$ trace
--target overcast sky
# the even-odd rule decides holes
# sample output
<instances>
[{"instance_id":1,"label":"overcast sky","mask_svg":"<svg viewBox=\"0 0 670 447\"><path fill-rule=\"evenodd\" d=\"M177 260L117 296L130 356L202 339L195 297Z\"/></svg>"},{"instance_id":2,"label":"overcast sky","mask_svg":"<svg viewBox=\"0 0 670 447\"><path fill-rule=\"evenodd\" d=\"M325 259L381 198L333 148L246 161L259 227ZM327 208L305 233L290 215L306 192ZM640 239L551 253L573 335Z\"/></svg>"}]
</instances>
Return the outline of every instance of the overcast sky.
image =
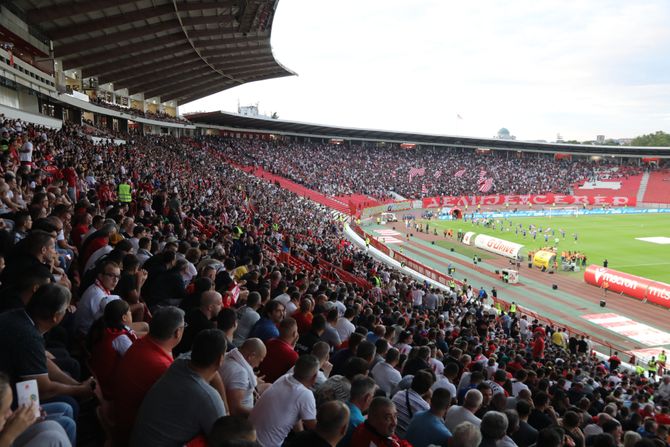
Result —
<instances>
[{"instance_id":1,"label":"overcast sky","mask_svg":"<svg viewBox=\"0 0 670 447\"><path fill-rule=\"evenodd\" d=\"M593 140L599 133L611 138L631 137L660 130L670 130L670 0L507 0L410 0L341 0L330 2L310 0L280 0L273 25L272 44L275 58L299 76L257 82L237 87L180 107L182 113L219 110L237 111L237 104L248 105L258 103L261 113L277 112L280 119L356 127L484 137L493 137L502 126L518 138L554 141L559 132L564 139Z\"/></svg>"}]
</instances>

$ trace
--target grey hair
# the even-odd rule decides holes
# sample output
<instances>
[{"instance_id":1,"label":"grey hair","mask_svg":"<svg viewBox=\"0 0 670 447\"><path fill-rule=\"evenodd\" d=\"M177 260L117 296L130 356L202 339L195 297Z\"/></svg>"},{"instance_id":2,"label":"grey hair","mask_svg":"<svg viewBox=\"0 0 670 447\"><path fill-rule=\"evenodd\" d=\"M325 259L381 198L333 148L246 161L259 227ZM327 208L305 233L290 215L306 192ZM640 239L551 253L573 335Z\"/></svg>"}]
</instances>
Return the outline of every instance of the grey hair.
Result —
<instances>
[{"instance_id":1,"label":"grey hair","mask_svg":"<svg viewBox=\"0 0 670 447\"><path fill-rule=\"evenodd\" d=\"M450 439L450 444L462 447L478 447L482 440L482 435L478 427L471 423L466 421L461 423L455 427L451 441Z\"/></svg>"},{"instance_id":2,"label":"grey hair","mask_svg":"<svg viewBox=\"0 0 670 447\"><path fill-rule=\"evenodd\" d=\"M153 314L153 318L149 324L150 328L149 334L157 340L166 341L170 339L178 328L184 325L184 311L174 306L166 306L164 307L159 307Z\"/></svg>"},{"instance_id":3,"label":"grey hair","mask_svg":"<svg viewBox=\"0 0 670 447\"><path fill-rule=\"evenodd\" d=\"M506 434L508 423L507 416L503 413L496 411L489 411L483 416L480 427L483 437L490 439L497 440L502 439Z\"/></svg>"}]
</instances>

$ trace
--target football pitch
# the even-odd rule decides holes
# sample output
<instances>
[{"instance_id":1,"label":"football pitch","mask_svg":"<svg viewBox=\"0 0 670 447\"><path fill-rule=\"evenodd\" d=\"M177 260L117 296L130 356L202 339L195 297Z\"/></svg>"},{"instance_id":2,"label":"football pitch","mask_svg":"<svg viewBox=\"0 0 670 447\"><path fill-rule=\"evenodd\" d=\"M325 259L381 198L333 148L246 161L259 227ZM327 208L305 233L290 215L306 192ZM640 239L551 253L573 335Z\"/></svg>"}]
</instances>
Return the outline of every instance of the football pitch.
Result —
<instances>
[{"instance_id":1,"label":"football pitch","mask_svg":"<svg viewBox=\"0 0 670 447\"><path fill-rule=\"evenodd\" d=\"M587 265L594 264L602 265L603 261L607 258L609 268L660 281L670 284L670 214L645 215L599 215L560 217L523 217L503 219L496 219L495 229L460 220L419 220L430 225L430 233L436 227L441 236L443 230L453 229L455 235L459 229L464 232L472 231L478 234L484 234L522 244L527 251L555 245L555 238L559 238L558 253L565 251L579 251L587 257ZM537 229L542 228L534 239L529 229L529 225L534 225ZM454 239L447 238L445 244L453 243ZM570 275L583 275L583 271ZM559 230L566 232L564 238ZM545 233L549 241L545 243ZM525 238L522 229L526 230Z\"/></svg>"}]
</instances>

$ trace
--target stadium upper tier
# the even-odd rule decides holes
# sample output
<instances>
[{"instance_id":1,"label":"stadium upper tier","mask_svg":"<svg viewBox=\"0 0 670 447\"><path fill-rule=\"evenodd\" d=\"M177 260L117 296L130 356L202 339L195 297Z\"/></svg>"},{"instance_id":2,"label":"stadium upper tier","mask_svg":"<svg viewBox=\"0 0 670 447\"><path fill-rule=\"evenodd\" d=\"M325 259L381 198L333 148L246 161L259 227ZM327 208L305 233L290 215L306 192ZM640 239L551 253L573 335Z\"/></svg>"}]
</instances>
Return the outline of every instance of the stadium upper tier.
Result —
<instances>
[{"instance_id":1,"label":"stadium upper tier","mask_svg":"<svg viewBox=\"0 0 670 447\"><path fill-rule=\"evenodd\" d=\"M391 191L408 198L441 195L530 194L556 193L569 195L572 184L588 179L614 179L642 173L644 168L635 161L621 166L619 159L611 162L607 159L594 161L583 158L558 160L549 154L494 151L477 155L472 149L419 148L408 150L396 147L388 147L381 150L376 147L334 145L330 144L230 139L221 147L228 158L250 165L259 166L266 170L328 195L365 194L378 199L387 199Z\"/></svg>"},{"instance_id":2,"label":"stadium upper tier","mask_svg":"<svg viewBox=\"0 0 670 447\"><path fill-rule=\"evenodd\" d=\"M274 60L270 43L271 29L277 0L185 1L154 0L150 1L105 0L92 2L70 1L19 0L2 4L28 26L31 35L23 35L11 22L2 24L3 38L16 47L17 57L41 54L48 60L51 46L56 71L79 70L79 79L94 78L99 85L111 83L115 90L128 89L128 95L144 94L144 98L160 98L161 102L172 101L182 104L248 82L294 74Z\"/></svg>"}]
</instances>

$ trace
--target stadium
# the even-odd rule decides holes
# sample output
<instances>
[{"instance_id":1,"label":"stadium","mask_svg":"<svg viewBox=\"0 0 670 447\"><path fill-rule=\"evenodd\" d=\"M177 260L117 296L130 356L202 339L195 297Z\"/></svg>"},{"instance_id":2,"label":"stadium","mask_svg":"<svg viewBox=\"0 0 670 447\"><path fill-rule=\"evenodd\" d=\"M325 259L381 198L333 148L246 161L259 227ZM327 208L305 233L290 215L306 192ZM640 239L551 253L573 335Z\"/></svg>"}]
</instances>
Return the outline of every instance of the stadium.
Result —
<instances>
[{"instance_id":1,"label":"stadium","mask_svg":"<svg viewBox=\"0 0 670 447\"><path fill-rule=\"evenodd\" d=\"M398 446L666 446L670 440L670 376L666 374L666 353L670 348L670 147L516 141L504 127L494 138L369 129L262 117L256 107L182 114L179 107L223 90L297 74L277 61L270 43L278 0L132 1L16 0L0 4L0 446Z\"/></svg>"}]
</instances>

